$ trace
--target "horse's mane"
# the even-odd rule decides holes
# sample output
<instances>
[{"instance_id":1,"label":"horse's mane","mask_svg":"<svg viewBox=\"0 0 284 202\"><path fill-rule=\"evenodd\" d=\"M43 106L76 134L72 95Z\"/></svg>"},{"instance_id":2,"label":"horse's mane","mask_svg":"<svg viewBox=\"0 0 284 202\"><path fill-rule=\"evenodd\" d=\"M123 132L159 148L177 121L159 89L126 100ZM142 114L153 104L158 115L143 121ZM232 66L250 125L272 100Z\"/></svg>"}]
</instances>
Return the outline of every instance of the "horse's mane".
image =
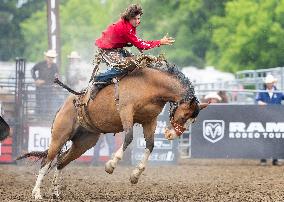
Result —
<instances>
[{"instance_id":1,"label":"horse's mane","mask_svg":"<svg viewBox=\"0 0 284 202\"><path fill-rule=\"evenodd\" d=\"M180 70L175 64L171 64L167 62L163 63L162 63L158 62L160 63L155 63L148 67L164 72L168 73L173 76L178 80L179 80L182 85L186 90L186 91L182 99L183 102L191 101L192 99L196 99L198 102L197 96L196 98L194 87L192 83Z\"/></svg>"},{"instance_id":2,"label":"horse's mane","mask_svg":"<svg viewBox=\"0 0 284 202\"><path fill-rule=\"evenodd\" d=\"M191 81L182 73L178 67L174 64L169 63L163 56L158 56L160 57L154 57L155 59L154 61L150 56L150 62L148 61L147 60L146 67L168 73L169 74L176 78L186 90L182 98L183 99L178 102L189 102L194 101L199 102L197 96L196 98L194 87ZM53 82L57 84L68 90L70 92L76 95L81 95L85 94L85 90L81 91L82 92L77 92L73 90L69 87L63 83L57 78ZM138 57L138 60L134 62L135 64L136 65L140 63L140 65L142 64ZM142 59L145 58L145 55L142 55ZM144 63L143 63L144 66L146 64Z\"/></svg>"}]
</instances>

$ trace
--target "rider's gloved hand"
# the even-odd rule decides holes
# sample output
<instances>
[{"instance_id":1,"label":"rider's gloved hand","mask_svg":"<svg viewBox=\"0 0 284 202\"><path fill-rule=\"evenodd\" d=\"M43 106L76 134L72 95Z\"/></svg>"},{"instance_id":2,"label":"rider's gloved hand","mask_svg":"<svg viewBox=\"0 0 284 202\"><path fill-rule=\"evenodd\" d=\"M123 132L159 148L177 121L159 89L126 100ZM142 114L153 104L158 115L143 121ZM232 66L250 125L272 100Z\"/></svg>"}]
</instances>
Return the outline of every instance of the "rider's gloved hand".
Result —
<instances>
[{"instance_id":1,"label":"rider's gloved hand","mask_svg":"<svg viewBox=\"0 0 284 202\"><path fill-rule=\"evenodd\" d=\"M168 34L168 32L160 41L161 45L172 45L175 41L175 39L173 37L169 37Z\"/></svg>"}]
</instances>

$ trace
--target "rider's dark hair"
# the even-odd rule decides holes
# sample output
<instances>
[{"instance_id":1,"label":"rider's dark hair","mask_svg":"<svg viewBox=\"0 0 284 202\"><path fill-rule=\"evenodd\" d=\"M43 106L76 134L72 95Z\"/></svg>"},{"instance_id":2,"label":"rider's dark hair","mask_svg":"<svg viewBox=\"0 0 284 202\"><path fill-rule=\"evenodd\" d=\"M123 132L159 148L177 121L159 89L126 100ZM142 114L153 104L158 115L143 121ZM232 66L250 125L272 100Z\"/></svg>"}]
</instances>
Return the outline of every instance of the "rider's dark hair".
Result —
<instances>
[{"instance_id":1,"label":"rider's dark hair","mask_svg":"<svg viewBox=\"0 0 284 202\"><path fill-rule=\"evenodd\" d=\"M142 7L138 4L133 4L129 6L128 7L121 15L121 18L128 21L133 18L137 16L138 15L142 15L143 13Z\"/></svg>"}]
</instances>

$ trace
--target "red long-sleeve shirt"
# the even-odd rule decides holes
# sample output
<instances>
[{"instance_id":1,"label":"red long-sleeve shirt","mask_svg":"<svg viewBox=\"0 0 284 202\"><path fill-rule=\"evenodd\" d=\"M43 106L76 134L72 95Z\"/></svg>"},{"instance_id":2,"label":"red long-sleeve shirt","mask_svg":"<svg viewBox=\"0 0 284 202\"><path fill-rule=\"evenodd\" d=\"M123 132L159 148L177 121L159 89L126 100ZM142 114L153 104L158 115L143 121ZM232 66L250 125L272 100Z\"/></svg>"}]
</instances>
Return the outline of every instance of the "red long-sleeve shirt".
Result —
<instances>
[{"instance_id":1,"label":"red long-sleeve shirt","mask_svg":"<svg viewBox=\"0 0 284 202\"><path fill-rule=\"evenodd\" d=\"M145 41L140 38L136 35L136 27L132 26L130 22L122 19L119 20L119 21L111 25L103 32L101 37L97 39L95 43L99 48L104 49L122 48L127 46L127 42L132 44L139 49L143 50L147 50L156 47L160 46L160 40L149 41Z\"/></svg>"}]
</instances>

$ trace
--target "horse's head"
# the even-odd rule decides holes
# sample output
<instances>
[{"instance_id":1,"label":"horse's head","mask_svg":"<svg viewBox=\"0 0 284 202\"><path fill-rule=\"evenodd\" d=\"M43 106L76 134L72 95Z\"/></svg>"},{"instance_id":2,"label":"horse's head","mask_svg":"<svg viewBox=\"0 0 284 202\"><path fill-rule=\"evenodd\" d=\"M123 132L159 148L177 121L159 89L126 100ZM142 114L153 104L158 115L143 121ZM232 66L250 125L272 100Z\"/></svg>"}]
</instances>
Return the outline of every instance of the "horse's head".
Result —
<instances>
[{"instance_id":1,"label":"horse's head","mask_svg":"<svg viewBox=\"0 0 284 202\"><path fill-rule=\"evenodd\" d=\"M190 124L194 123L194 122L200 111L208 106L208 103L199 103L195 98L188 102L183 102L179 104L175 103L174 106L171 106L170 113L170 119L171 125L167 128L165 130L165 137L170 140L174 139L182 134Z\"/></svg>"}]
</instances>

